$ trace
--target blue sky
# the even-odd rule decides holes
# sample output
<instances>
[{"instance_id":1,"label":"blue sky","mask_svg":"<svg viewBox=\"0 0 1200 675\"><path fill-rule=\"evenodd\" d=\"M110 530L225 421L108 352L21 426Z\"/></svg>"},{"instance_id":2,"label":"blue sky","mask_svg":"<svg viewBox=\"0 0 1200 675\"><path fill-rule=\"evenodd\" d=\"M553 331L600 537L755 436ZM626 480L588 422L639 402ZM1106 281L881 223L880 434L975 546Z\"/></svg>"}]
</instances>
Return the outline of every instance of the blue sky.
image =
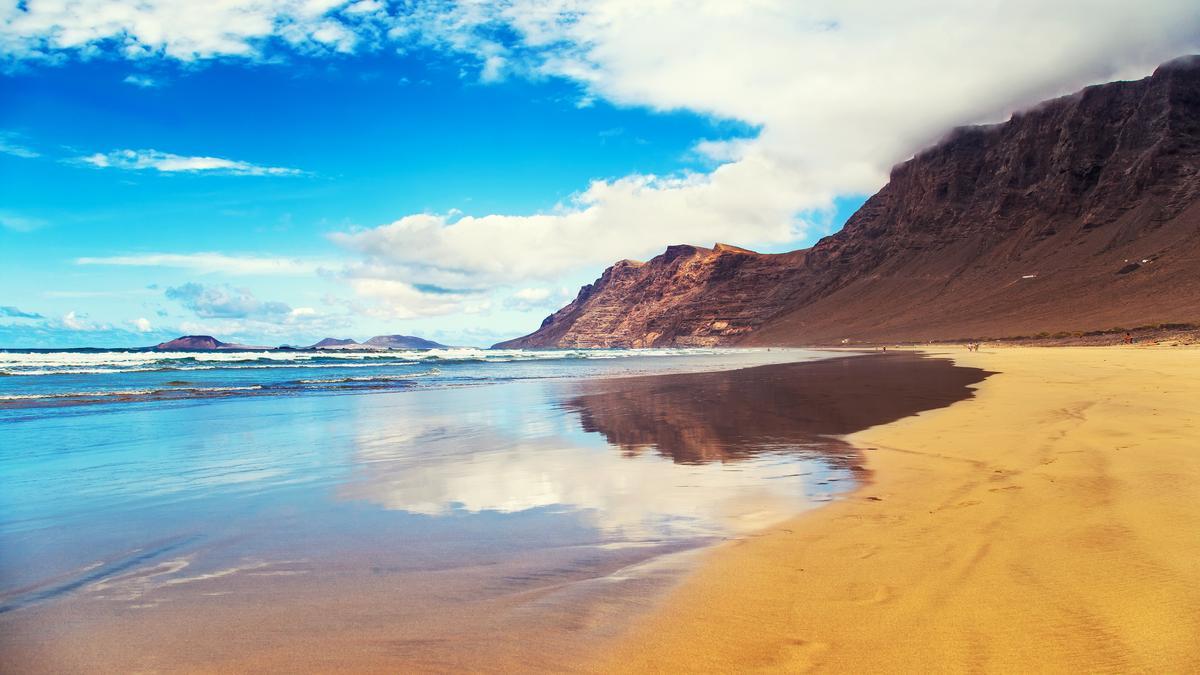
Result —
<instances>
[{"instance_id":1,"label":"blue sky","mask_svg":"<svg viewBox=\"0 0 1200 675\"><path fill-rule=\"evenodd\" d=\"M205 252L314 261L332 273L344 255L328 239L329 233L390 222L400 213L532 213L551 208L593 179L704 168L708 162L690 151L696 139L753 134L751 126L682 111L666 113L585 100L579 86L561 79L483 84L454 60L424 51L407 55L387 53L325 59L294 56L285 64L131 64L109 59L28 65L4 75L0 126L8 143L27 152L0 155L0 204L16 226L3 228L4 300L26 312L58 319L74 311L79 325L114 329L77 331L63 326L1 333L5 345L139 344L180 333L180 323L204 324L166 291L186 283L231 286L296 307L353 302L344 284L319 273L295 276L220 273L158 266L79 264L80 259ZM377 333L420 332L456 342L486 341L531 330L558 303L564 283L572 293L602 270L594 265L567 275L555 286L554 302L517 312L500 306L487 316L377 320L349 317L336 333L364 338ZM177 155L231 158L258 166L297 169L298 174L260 175L97 168L79 158L126 149L155 149ZM323 326L301 327L281 337L298 342L324 336ZM282 335L248 333L234 337L273 345ZM144 336L127 334L144 317L155 329Z\"/></svg>"},{"instance_id":2,"label":"blue sky","mask_svg":"<svg viewBox=\"0 0 1200 675\"><path fill-rule=\"evenodd\" d=\"M0 11L0 346L136 346L195 331L256 344L307 343L328 335L364 338L383 333L417 334L457 344L485 344L528 332L615 259L649 257L667 244L724 241L771 252L799 248L836 229L898 162L955 124L994 120L1027 103L1097 80L1145 75L1154 64L1194 46L1186 3L1166 3L1130 30L1107 18L1076 26L1090 40L1059 47L1052 62L1022 55L997 60L987 49L1028 39L1029 26L994 26L986 15L949 11L963 29L956 64L922 47L930 27L905 16L890 19L899 47L914 51L879 73L839 57L863 50L875 26L854 3L820 3L793 17L788 3L744 13L716 3L697 10L665 2L652 17L623 3L513 4L337 2L333 0L255 0L231 9L160 0L139 5L112 0L77 0L58 5L28 1ZM1046 31L1081 17L1052 12L1029 19Z\"/></svg>"}]
</instances>

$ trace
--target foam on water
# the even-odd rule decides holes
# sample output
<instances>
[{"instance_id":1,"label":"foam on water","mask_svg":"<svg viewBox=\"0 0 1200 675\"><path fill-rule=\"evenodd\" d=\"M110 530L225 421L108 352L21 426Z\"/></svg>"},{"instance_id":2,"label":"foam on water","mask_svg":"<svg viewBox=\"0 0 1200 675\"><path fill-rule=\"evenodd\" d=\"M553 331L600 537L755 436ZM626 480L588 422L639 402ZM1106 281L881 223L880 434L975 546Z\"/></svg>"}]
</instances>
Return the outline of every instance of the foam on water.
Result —
<instances>
[{"instance_id":1,"label":"foam on water","mask_svg":"<svg viewBox=\"0 0 1200 675\"><path fill-rule=\"evenodd\" d=\"M487 350L475 348L448 348L427 350L350 351L344 350L298 351L229 351L207 352L103 351L0 351L0 375L49 375L63 373L88 374L103 374L171 369L186 370L221 368L250 368L307 366L352 367L363 361L368 366L386 362L396 365L437 361L497 363L532 360L588 359L609 359L626 357L685 356L727 354L736 351L731 349L700 348L626 350L619 349L575 350Z\"/></svg>"},{"instance_id":2,"label":"foam on water","mask_svg":"<svg viewBox=\"0 0 1200 675\"><path fill-rule=\"evenodd\" d=\"M22 420L30 415L29 409L105 403L114 404L155 400L398 390L484 384L513 380L643 374L684 370L715 369L812 358L811 351L716 348L642 349L492 350L473 348L449 348L426 350L337 351L275 351L159 352L146 350L0 351L0 409L22 409Z\"/></svg>"},{"instance_id":3,"label":"foam on water","mask_svg":"<svg viewBox=\"0 0 1200 675\"><path fill-rule=\"evenodd\" d=\"M94 391L64 392L44 394L22 394L0 395L0 401L14 401L27 400L83 398L114 396L124 396L135 397L169 393L182 394L217 394L244 391L255 391L264 389L259 385L239 387L195 387L168 389L132 389L108 391Z\"/></svg>"}]
</instances>

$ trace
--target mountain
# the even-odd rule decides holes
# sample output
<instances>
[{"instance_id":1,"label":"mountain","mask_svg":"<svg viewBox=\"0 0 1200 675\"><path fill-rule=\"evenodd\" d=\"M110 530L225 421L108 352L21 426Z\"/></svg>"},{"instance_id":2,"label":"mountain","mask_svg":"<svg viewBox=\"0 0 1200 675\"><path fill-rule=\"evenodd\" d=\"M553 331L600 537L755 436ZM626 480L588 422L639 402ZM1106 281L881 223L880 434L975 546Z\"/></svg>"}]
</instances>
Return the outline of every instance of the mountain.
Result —
<instances>
[{"instance_id":1,"label":"mountain","mask_svg":"<svg viewBox=\"0 0 1200 675\"><path fill-rule=\"evenodd\" d=\"M620 261L529 335L496 347L819 344L842 341L916 341L1079 332L1162 323L1200 323L1200 58L1188 57L1163 64L1147 79L1094 86L1015 115L1005 123L957 129L940 142L893 169L888 183L849 219L841 231L804 250L770 256L732 247L674 246L648 262Z\"/></svg>"},{"instance_id":2,"label":"mountain","mask_svg":"<svg viewBox=\"0 0 1200 675\"><path fill-rule=\"evenodd\" d=\"M269 349L265 347L256 347L219 341L211 336L203 335L180 336L181 337L156 345L153 349L160 351L216 351L220 350Z\"/></svg>"},{"instance_id":3,"label":"mountain","mask_svg":"<svg viewBox=\"0 0 1200 675\"><path fill-rule=\"evenodd\" d=\"M362 346L353 339L324 338L307 349L352 349Z\"/></svg>"},{"instance_id":4,"label":"mountain","mask_svg":"<svg viewBox=\"0 0 1200 675\"><path fill-rule=\"evenodd\" d=\"M719 243L711 249L686 245L673 246L648 262L622 261L607 269L595 283L583 287L574 301L546 319L535 334L495 345L499 348L562 347L574 348L676 346L694 346L730 343L761 327L764 319L785 311L794 296L800 279L795 272L803 265L804 252L766 255Z\"/></svg>"},{"instance_id":5,"label":"mountain","mask_svg":"<svg viewBox=\"0 0 1200 675\"><path fill-rule=\"evenodd\" d=\"M362 344L368 347L398 349L427 349L444 348L447 346L432 341L417 337L401 335L387 335L373 337Z\"/></svg>"}]
</instances>

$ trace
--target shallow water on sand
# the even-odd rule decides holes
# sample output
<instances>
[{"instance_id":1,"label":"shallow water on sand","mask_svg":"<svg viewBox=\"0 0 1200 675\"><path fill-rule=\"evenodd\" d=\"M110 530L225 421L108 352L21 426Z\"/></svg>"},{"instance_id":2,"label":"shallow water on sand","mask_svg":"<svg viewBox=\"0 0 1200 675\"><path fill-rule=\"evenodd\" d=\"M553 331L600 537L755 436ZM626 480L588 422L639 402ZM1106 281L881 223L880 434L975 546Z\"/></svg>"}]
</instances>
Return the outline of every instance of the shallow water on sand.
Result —
<instances>
[{"instance_id":1,"label":"shallow water on sand","mask_svg":"<svg viewBox=\"0 0 1200 675\"><path fill-rule=\"evenodd\" d=\"M792 366L621 379L525 380L487 386L331 396L290 396L137 403L69 408L0 422L0 670L75 671L380 668L569 668L597 641L615 634L675 580L691 552L714 541L754 531L835 497L854 486L859 452L830 436L936 404L915 388L893 404L863 404L871 369L841 365L879 360L857 357L821 362L811 378ZM832 382L859 384L837 393Z\"/></svg>"}]
</instances>

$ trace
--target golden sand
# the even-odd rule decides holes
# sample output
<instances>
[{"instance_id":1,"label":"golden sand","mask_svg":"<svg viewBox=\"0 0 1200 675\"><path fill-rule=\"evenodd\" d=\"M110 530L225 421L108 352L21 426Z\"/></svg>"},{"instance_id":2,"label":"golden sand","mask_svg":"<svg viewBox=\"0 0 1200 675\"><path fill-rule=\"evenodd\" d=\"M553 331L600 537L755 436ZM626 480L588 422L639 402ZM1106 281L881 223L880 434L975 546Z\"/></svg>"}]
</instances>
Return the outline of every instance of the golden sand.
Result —
<instances>
[{"instance_id":1,"label":"golden sand","mask_svg":"<svg viewBox=\"0 0 1200 675\"><path fill-rule=\"evenodd\" d=\"M865 447L874 482L839 502L755 537L720 546L655 615L638 624L601 670L617 671L1042 672L1200 672L1200 350L1124 348L1015 348L947 351L958 363L999 372L979 386L976 398L857 434L851 440Z\"/></svg>"}]
</instances>

